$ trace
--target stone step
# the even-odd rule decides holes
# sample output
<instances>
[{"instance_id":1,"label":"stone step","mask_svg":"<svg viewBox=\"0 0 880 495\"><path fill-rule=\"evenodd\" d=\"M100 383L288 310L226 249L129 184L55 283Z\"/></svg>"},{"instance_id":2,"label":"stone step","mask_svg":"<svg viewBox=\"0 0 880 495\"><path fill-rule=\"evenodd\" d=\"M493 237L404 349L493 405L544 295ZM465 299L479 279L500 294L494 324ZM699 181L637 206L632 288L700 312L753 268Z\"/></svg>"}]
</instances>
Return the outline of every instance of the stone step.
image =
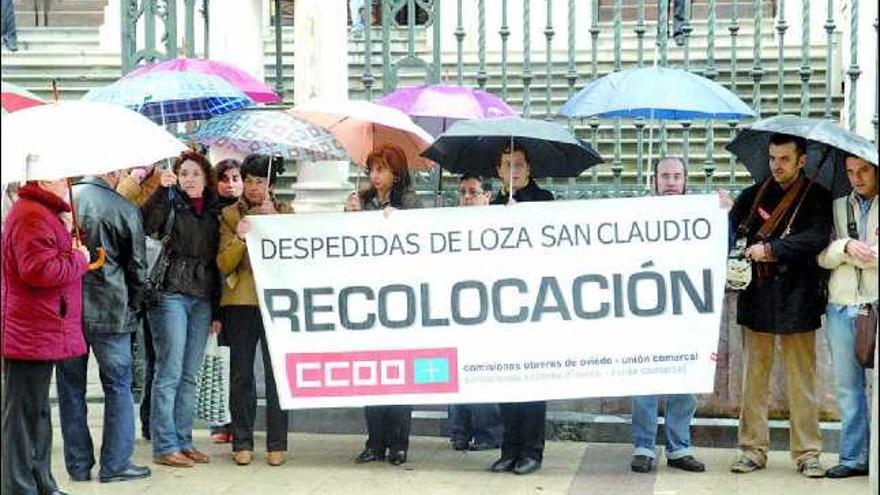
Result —
<instances>
[{"instance_id":1,"label":"stone step","mask_svg":"<svg viewBox=\"0 0 880 495\"><path fill-rule=\"evenodd\" d=\"M104 21L104 16L103 11L62 11L58 12L50 10L48 21L48 25L52 27L97 27L103 25ZM44 21L42 13L40 13L38 23L36 23L33 12L17 12L15 13L16 26L28 27L33 26L40 26L44 25Z\"/></svg>"}]
</instances>

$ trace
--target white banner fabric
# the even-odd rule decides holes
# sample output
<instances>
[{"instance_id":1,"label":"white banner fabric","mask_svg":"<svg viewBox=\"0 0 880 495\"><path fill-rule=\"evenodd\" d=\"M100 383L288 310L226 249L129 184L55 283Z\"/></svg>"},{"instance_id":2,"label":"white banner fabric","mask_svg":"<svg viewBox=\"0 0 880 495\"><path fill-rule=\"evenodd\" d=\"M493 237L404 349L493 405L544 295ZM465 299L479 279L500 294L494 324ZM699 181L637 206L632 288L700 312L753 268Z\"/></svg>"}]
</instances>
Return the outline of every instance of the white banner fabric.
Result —
<instances>
[{"instance_id":1,"label":"white banner fabric","mask_svg":"<svg viewBox=\"0 0 880 495\"><path fill-rule=\"evenodd\" d=\"M725 277L728 230L727 217L714 194L681 196L533 203L498 206L375 212L253 216L247 242L282 408L288 409L396 404L487 403L675 393L709 393L713 388Z\"/></svg>"}]
</instances>

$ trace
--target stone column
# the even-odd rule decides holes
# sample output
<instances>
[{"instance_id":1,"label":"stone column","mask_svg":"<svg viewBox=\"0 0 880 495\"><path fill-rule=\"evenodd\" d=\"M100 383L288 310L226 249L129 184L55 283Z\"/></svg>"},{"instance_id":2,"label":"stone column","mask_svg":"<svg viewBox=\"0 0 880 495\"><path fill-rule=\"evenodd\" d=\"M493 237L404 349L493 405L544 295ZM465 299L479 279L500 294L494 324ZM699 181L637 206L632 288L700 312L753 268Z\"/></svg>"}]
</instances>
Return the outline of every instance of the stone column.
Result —
<instances>
[{"instance_id":1,"label":"stone column","mask_svg":"<svg viewBox=\"0 0 880 495\"><path fill-rule=\"evenodd\" d=\"M346 0L299 0L295 4L294 25L294 97L297 104L313 98L348 99L348 44ZM292 187L296 192L295 209L300 212L342 211L346 197L353 189L348 179L350 167L349 161L322 161L318 162L300 162L296 163L297 181Z\"/></svg>"},{"instance_id":2,"label":"stone column","mask_svg":"<svg viewBox=\"0 0 880 495\"><path fill-rule=\"evenodd\" d=\"M211 59L232 64L246 71L260 80L264 80L264 40L263 11L268 9L265 0L238 0L233 2L213 0L209 5L209 54Z\"/></svg>"}]
</instances>

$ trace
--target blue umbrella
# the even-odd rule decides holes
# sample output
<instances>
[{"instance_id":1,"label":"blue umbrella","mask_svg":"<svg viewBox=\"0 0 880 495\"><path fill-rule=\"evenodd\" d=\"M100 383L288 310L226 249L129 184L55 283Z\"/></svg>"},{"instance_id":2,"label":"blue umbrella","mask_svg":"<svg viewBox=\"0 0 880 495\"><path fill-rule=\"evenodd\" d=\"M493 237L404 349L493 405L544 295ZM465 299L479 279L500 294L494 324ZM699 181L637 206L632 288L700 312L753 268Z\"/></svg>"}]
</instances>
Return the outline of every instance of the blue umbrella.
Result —
<instances>
[{"instance_id":1,"label":"blue umbrella","mask_svg":"<svg viewBox=\"0 0 880 495\"><path fill-rule=\"evenodd\" d=\"M607 118L652 118L664 120L739 119L756 116L755 112L733 93L716 82L684 70L658 67L647 67L614 72L589 84L569 100L560 110L561 115L574 118L594 117Z\"/></svg>"},{"instance_id":2,"label":"blue umbrella","mask_svg":"<svg viewBox=\"0 0 880 495\"><path fill-rule=\"evenodd\" d=\"M202 120L254 104L253 100L229 83L217 76L188 72L158 72L131 79L122 79L110 85L90 90L82 99L88 101L98 101L122 105L138 111L155 122L165 124L195 120Z\"/></svg>"}]
</instances>

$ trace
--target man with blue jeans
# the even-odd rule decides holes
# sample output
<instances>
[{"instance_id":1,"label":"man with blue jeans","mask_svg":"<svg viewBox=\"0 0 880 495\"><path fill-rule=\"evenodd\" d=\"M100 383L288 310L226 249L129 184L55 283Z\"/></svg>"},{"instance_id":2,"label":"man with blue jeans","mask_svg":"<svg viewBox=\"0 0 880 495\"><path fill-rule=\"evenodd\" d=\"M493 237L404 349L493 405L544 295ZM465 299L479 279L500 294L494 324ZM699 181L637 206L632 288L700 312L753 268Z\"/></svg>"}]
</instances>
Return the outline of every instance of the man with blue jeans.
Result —
<instances>
[{"instance_id":1,"label":"man with blue jeans","mask_svg":"<svg viewBox=\"0 0 880 495\"><path fill-rule=\"evenodd\" d=\"M866 385L865 370L855 356L855 317L862 304L877 304L878 294L878 238L877 167L858 157L848 156L845 161L846 174L853 189L851 193L834 201L833 207L834 223L834 234L832 242L818 257L819 265L832 271L829 283L829 303L827 309L826 334L831 356L841 420L841 430L839 452L839 464L826 471L827 478L843 478L868 475L870 417Z\"/></svg>"},{"instance_id":2,"label":"man with blue jeans","mask_svg":"<svg viewBox=\"0 0 880 495\"><path fill-rule=\"evenodd\" d=\"M691 393L665 396L665 436L667 464L672 467L692 472L701 472L705 470L704 464L694 458L690 440L690 423L696 411L697 400ZM639 396L632 399L632 432L633 458L631 464L631 471L642 473L650 473L656 454L655 450L658 420L659 396ZM687 171L685 163L680 158L666 157L659 160L654 166L653 195L680 195L685 194L687 182Z\"/></svg>"},{"instance_id":3,"label":"man with blue jeans","mask_svg":"<svg viewBox=\"0 0 880 495\"><path fill-rule=\"evenodd\" d=\"M114 190L119 178L119 171L99 176L87 177L73 187L76 211L84 237L84 243L92 253L102 247L106 253L104 265L86 274L83 280L83 328L87 344L97 359L104 397L103 432L99 476L101 482L122 481L150 477L150 468L132 465L131 458L134 448L134 403L132 393L132 365L131 342L141 304L140 296L145 278L145 242L139 210ZM91 479L91 468L95 465L94 448L87 421L86 391L88 355L60 362L57 368L57 388L66 468L73 481L87 481Z\"/></svg>"}]
</instances>

